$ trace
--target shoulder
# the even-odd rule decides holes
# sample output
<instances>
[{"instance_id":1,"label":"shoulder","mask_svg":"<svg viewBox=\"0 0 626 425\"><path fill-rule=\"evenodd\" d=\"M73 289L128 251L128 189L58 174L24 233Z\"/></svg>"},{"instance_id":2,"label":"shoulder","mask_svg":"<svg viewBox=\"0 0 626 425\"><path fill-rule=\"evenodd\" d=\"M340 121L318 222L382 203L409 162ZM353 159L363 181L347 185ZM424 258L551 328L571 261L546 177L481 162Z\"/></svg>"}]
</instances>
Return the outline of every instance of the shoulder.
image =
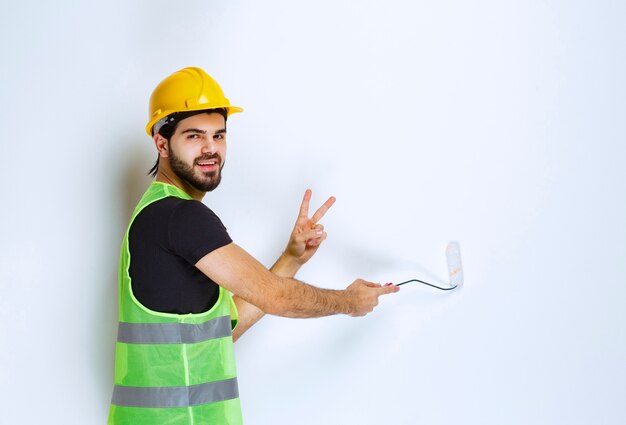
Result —
<instances>
[{"instance_id":1,"label":"shoulder","mask_svg":"<svg viewBox=\"0 0 626 425\"><path fill-rule=\"evenodd\" d=\"M174 201L172 201L170 206L171 210L171 219L178 221L183 221L196 218L205 219L220 220L217 216L210 208L200 201L194 200L187 200L178 198Z\"/></svg>"},{"instance_id":2,"label":"shoulder","mask_svg":"<svg viewBox=\"0 0 626 425\"><path fill-rule=\"evenodd\" d=\"M139 214L146 215L157 215L163 218L169 219L174 218L182 218L190 216L205 216L217 217L212 210L200 201L190 200L174 197L167 197L154 202L144 208L144 210Z\"/></svg>"},{"instance_id":3,"label":"shoulder","mask_svg":"<svg viewBox=\"0 0 626 425\"><path fill-rule=\"evenodd\" d=\"M146 229L152 232L156 226L166 229L170 232L174 231L178 232L186 230L193 231L199 228L211 228L221 230L226 230L219 217L208 207L200 201L190 200L174 197L167 197L154 202L146 207L137 215L132 226L134 228Z\"/></svg>"},{"instance_id":4,"label":"shoulder","mask_svg":"<svg viewBox=\"0 0 626 425\"><path fill-rule=\"evenodd\" d=\"M194 200L176 199L176 201L171 201L170 212L166 221L171 232L226 232L226 228L218 216L207 206L201 202Z\"/></svg>"},{"instance_id":5,"label":"shoulder","mask_svg":"<svg viewBox=\"0 0 626 425\"><path fill-rule=\"evenodd\" d=\"M201 202L193 200L182 200L174 208L167 222L168 240L172 250L187 260L190 264L194 264L203 256L214 250L232 242L225 226L213 211Z\"/></svg>"}]
</instances>

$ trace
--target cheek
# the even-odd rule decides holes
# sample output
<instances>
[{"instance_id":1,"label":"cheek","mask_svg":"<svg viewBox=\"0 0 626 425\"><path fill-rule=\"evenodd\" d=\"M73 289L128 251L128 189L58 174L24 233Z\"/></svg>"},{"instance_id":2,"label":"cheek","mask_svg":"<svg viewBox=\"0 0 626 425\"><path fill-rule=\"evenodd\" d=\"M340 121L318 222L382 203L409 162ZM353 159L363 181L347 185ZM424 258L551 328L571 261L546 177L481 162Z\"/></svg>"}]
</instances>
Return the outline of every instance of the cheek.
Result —
<instances>
[{"instance_id":1,"label":"cheek","mask_svg":"<svg viewBox=\"0 0 626 425\"><path fill-rule=\"evenodd\" d=\"M187 145L183 144L180 148L176 150L177 156L182 160L189 163L193 162L196 158L202 155L201 149L197 146L193 144L189 144Z\"/></svg>"}]
</instances>

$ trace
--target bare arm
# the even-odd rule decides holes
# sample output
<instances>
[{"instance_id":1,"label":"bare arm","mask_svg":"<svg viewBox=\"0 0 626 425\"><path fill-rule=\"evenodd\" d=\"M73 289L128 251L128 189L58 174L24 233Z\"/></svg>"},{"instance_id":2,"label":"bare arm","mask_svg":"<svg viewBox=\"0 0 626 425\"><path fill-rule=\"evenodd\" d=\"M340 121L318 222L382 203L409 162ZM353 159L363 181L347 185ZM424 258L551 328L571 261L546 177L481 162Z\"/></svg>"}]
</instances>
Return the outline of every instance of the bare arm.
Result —
<instances>
[{"instance_id":1,"label":"bare arm","mask_svg":"<svg viewBox=\"0 0 626 425\"><path fill-rule=\"evenodd\" d=\"M307 262L315 253L327 236L323 226L317 223L335 202L335 198L331 197L309 218L308 214L312 191L307 189L301 204L299 214L289 239L286 249L270 269L272 273L282 277L293 278L301 266ZM265 313L257 307L247 302L238 296L233 296L234 301L239 313L239 322L232 335L235 341L252 326L262 318Z\"/></svg>"},{"instance_id":2,"label":"bare arm","mask_svg":"<svg viewBox=\"0 0 626 425\"><path fill-rule=\"evenodd\" d=\"M262 318L265 314L261 309L250 303L235 295L233 299L237 308L239 316L239 320L237 325L233 332L233 340L237 341L241 335ZM301 266L287 256L283 254L270 269L271 272L279 276L293 278Z\"/></svg>"},{"instance_id":3,"label":"bare arm","mask_svg":"<svg viewBox=\"0 0 626 425\"><path fill-rule=\"evenodd\" d=\"M377 304L379 295L397 292L399 288L394 286L385 287L358 279L345 290L337 290L321 289L293 279L279 276L271 272L244 250L235 244L231 243L208 254L196 263L196 267L218 284L248 303L257 307L263 312L279 316L299 318L326 316L336 314L348 314L354 316L361 316L371 312Z\"/></svg>"},{"instance_id":4,"label":"bare arm","mask_svg":"<svg viewBox=\"0 0 626 425\"><path fill-rule=\"evenodd\" d=\"M262 310L239 297L235 295L233 299L237 309L239 318L236 326L232 334L233 341L235 342L251 327L262 318L265 314Z\"/></svg>"},{"instance_id":5,"label":"bare arm","mask_svg":"<svg viewBox=\"0 0 626 425\"><path fill-rule=\"evenodd\" d=\"M357 280L344 291L327 290L314 287L293 279L299 268L313 256L327 235L319 221L334 203L336 198L330 197L309 219L308 212L312 192L306 189L297 219L286 249L269 271L255 259L238 246L232 244L215 251L199 261L196 266L216 282L235 294L233 298L239 312L239 322L232 335L235 341L248 329L267 313L289 317L316 317L333 314L343 313L357 316L367 314L378 304L378 297L383 294L398 291L397 287L383 289L378 284Z\"/></svg>"}]
</instances>

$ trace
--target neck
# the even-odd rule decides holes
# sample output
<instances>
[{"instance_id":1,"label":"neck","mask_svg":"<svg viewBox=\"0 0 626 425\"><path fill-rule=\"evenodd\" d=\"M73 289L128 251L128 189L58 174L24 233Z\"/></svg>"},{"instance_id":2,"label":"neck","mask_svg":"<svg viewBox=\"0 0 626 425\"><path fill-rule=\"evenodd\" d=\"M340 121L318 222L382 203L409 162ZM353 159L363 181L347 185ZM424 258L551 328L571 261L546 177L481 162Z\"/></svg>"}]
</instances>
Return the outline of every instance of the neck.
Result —
<instances>
[{"instance_id":1,"label":"neck","mask_svg":"<svg viewBox=\"0 0 626 425\"><path fill-rule=\"evenodd\" d=\"M192 197L194 200L201 201L206 193L206 192L197 190L197 189L190 185L185 181L181 179L174 173L168 169L163 169L159 166L159 171L157 172L156 181L173 185L180 189Z\"/></svg>"}]
</instances>

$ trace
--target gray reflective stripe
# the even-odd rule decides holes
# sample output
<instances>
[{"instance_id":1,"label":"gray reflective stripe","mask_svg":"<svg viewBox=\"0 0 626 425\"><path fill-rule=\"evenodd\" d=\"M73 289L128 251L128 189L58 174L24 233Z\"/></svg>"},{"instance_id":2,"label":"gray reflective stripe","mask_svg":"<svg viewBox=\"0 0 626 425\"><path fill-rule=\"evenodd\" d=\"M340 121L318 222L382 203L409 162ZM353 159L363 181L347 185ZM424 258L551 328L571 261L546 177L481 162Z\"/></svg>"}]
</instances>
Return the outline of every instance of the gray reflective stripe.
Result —
<instances>
[{"instance_id":1,"label":"gray reflective stripe","mask_svg":"<svg viewBox=\"0 0 626 425\"><path fill-rule=\"evenodd\" d=\"M169 323L134 323L120 322L118 328L118 342L138 344L168 344L195 343L208 340L232 335L231 324L231 317L228 315L215 318L201 324Z\"/></svg>"},{"instance_id":2,"label":"gray reflective stripe","mask_svg":"<svg viewBox=\"0 0 626 425\"><path fill-rule=\"evenodd\" d=\"M187 407L234 399L239 397L237 381L237 377L231 379L189 386L167 387L141 387L121 386L115 385L113 395L112 404L121 406L136 407L159 408Z\"/></svg>"}]
</instances>

